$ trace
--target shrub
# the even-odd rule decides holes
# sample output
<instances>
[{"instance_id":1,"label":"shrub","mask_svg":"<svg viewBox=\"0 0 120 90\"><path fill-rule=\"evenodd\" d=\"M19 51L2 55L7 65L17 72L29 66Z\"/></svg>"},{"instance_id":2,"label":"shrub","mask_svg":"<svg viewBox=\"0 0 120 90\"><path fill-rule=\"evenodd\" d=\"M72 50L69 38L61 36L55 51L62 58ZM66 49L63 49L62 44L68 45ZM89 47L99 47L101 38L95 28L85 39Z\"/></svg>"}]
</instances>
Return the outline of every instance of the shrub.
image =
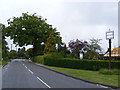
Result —
<instances>
[{"instance_id":1,"label":"shrub","mask_svg":"<svg viewBox=\"0 0 120 90\"><path fill-rule=\"evenodd\" d=\"M45 57L44 60L45 63L43 64L48 65L61 67L72 68L78 69L93 70L98 70L102 68L108 68L109 62L108 61L98 60L86 60L88 59L84 60L82 60L67 58L59 58ZM113 68L118 68L118 64L120 64L120 62L116 62L114 61L112 62L111 63L112 68L111 66L111 68L115 69Z\"/></svg>"},{"instance_id":2,"label":"shrub","mask_svg":"<svg viewBox=\"0 0 120 90\"><path fill-rule=\"evenodd\" d=\"M35 56L37 57L33 57L31 58L33 62L44 64L44 56Z\"/></svg>"},{"instance_id":3,"label":"shrub","mask_svg":"<svg viewBox=\"0 0 120 90\"><path fill-rule=\"evenodd\" d=\"M71 58L64 58L60 55L58 54L60 53L54 53L50 54L47 54L43 56L38 56L34 57L33 62L41 63L42 64L52 66L60 67L69 68L77 69L92 70L99 70L103 68L104 68L108 69L109 63L109 61L107 60L93 60L83 59L83 60ZM111 65L112 67L110 68L115 69L120 68L119 66L118 68L118 64L120 64L120 61L111 61Z\"/></svg>"},{"instance_id":4,"label":"shrub","mask_svg":"<svg viewBox=\"0 0 120 90\"><path fill-rule=\"evenodd\" d=\"M50 53L52 54L48 54L44 55L44 60L57 60L61 60L63 57L61 53ZM46 61L48 62L50 61Z\"/></svg>"},{"instance_id":5,"label":"shrub","mask_svg":"<svg viewBox=\"0 0 120 90\"><path fill-rule=\"evenodd\" d=\"M106 69L100 69L99 72L100 74L111 75L120 75L120 70L118 69L110 69L112 70Z\"/></svg>"}]
</instances>

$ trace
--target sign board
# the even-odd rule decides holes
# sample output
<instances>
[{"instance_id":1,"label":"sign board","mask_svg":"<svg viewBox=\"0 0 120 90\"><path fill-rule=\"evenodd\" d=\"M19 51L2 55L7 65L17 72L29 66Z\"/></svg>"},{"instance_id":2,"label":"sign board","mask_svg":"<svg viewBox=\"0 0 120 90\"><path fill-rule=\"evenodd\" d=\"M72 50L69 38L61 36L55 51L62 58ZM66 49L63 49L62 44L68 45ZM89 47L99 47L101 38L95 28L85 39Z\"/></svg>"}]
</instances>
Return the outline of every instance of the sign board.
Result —
<instances>
[{"instance_id":1,"label":"sign board","mask_svg":"<svg viewBox=\"0 0 120 90\"><path fill-rule=\"evenodd\" d=\"M106 38L107 40L112 39L114 39L114 31L109 31L107 32L106 33Z\"/></svg>"}]
</instances>

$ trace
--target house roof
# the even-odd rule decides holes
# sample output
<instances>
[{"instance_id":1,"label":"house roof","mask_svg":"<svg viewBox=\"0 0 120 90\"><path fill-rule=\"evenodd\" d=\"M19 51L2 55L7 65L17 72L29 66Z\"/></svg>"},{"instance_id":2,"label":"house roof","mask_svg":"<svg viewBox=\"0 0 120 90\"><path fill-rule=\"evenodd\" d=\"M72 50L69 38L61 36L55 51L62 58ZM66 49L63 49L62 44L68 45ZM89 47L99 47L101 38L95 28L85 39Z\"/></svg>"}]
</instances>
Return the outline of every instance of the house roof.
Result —
<instances>
[{"instance_id":1,"label":"house roof","mask_svg":"<svg viewBox=\"0 0 120 90\"><path fill-rule=\"evenodd\" d=\"M111 56L120 56L120 48L113 48L111 51ZM103 56L109 56L109 52L108 52Z\"/></svg>"}]
</instances>

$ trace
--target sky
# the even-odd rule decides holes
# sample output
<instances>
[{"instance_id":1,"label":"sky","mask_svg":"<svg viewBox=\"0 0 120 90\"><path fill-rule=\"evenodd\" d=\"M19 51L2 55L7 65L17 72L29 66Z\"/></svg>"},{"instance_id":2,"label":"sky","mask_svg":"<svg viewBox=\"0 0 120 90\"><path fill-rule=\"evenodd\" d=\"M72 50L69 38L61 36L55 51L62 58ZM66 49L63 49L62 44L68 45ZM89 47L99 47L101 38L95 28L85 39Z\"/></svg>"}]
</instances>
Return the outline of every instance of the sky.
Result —
<instances>
[{"instance_id":1,"label":"sky","mask_svg":"<svg viewBox=\"0 0 120 90\"><path fill-rule=\"evenodd\" d=\"M60 32L62 39L62 40L68 47L68 42L71 40L75 40L77 39L85 41L83 40L85 40L89 42L89 39L95 38L98 39L102 39L101 43L101 47L102 47L104 52L106 51L109 46L108 45L108 40L106 40L106 32L110 30L114 30L114 38L112 41L112 48L118 47L118 0L1 0L0 3L0 23L4 24L8 27L7 20L10 18L14 16L17 17L21 16L23 12L24 13L28 12L31 14L36 13L44 18L47 18L47 23L51 24L54 28L57 28L57 31ZM8 38L7 37L8 47L11 48L12 40L11 40ZM16 50L16 49L15 45L12 45L12 49ZM28 46L26 47L27 49L31 47L33 46Z\"/></svg>"}]
</instances>

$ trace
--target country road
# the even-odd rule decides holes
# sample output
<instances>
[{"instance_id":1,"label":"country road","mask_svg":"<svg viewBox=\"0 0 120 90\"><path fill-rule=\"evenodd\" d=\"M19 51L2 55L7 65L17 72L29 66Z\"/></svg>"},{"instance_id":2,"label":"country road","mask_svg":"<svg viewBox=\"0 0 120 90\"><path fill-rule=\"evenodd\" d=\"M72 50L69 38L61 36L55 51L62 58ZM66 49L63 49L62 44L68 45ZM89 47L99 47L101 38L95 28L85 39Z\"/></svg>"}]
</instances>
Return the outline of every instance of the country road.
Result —
<instances>
[{"instance_id":1,"label":"country road","mask_svg":"<svg viewBox=\"0 0 120 90\"><path fill-rule=\"evenodd\" d=\"M4 68L3 66L2 73L2 88L104 88L100 86L98 86L94 84L87 83L80 80L74 79L70 77L65 76L52 71L48 70L37 65L30 62L24 61L26 62L20 61L12 61L14 62L9 62Z\"/></svg>"}]
</instances>

